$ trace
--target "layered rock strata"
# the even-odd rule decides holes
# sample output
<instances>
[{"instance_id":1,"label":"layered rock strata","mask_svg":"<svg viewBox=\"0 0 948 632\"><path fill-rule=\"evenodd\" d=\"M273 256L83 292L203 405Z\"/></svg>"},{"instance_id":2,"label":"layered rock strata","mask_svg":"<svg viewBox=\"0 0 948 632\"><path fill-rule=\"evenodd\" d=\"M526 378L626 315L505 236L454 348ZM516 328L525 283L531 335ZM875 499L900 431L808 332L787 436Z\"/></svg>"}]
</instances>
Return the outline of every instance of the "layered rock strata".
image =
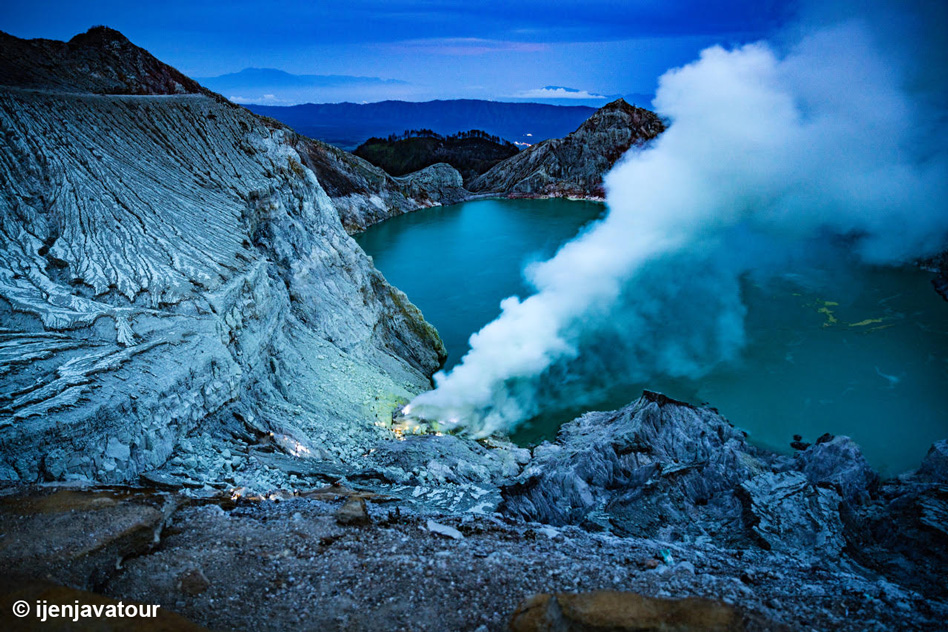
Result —
<instances>
[{"instance_id":1,"label":"layered rock strata","mask_svg":"<svg viewBox=\"0 0 948 632\"><path fill-rule=\"evenodd\" d=\"M113 31L95 29L88 34L104 52L97 56L74 44L18 42L10 54L10 37L5 35L2 76L8 81L0 98L0 478L25 481L75 479L127 483L167 463L176 450L187 455L190 444L265 443L283 453L334 462L362 455L384 435L391 408L426 387L445 355L440 339L403 294L389 285L343 229L336 208L296 147L297 135L199 89ZM25 47L53 60L31 75L9 60ZM95 82L85 81L82 69L94 69ZM235 485L240 475L226 473Z\"/></svg>"}]
</instances>

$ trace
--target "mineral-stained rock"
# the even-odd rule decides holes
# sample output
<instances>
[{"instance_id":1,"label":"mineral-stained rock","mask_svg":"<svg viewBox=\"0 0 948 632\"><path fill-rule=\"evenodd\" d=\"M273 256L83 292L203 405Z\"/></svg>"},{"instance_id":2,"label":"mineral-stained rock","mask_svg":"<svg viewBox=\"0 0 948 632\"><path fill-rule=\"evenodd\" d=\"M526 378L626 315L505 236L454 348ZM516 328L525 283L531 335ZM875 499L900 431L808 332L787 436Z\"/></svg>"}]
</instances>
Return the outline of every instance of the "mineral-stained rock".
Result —
<instances>
[{"instance_id":1,"label":"mineral-stained rock","mask_svg":"<svg viewBox=\"0 0 948 632\"><path fill-rule=\"evenodd\" d=\"M716 601L698 598L672 599L651 598L628 592L608 591L597 591L586 593L535 594L523 601L512 616L510 628L513 632L643 632L657 630L672 632L736 632L744 629L743 618L740 612L732 606Z\"/></svg>"},{"instance_id":2,"label":"mineral-stained rock","mask_svg":"<svg viewBox=\"0 0 948 632\"><path fill-rule=\"evenodd\" d=\"M353 496L346 500L344 504L336 511L335 517L338 524L348 526L357 526L369 524L371 520L368 513L365 498Z\"/></svg>"},{"instance_id":3,"label":"mineral-stained rock","mask_svg":"<svg viewBox=\"0 0 948 632\"><path fill-rule=\"evenodd\" d=\"M665 125L658 116L647 110L629 105L621 98L601 108L574 132L564 138L543 141L497 164L485 173L469 182L468 187L472 192L505 194L511 197L604 197L603 176L627 150L634 146L641 146L664 131Z\"/></svg>"},{"instance_id":4,"label":"mineral-stained rock","mask_svg":"<svg viewBox=\"0 0 948 632\"><path fill-rule=\"evenodd\" d=\"M98 584L111 574L121 560L128 556L142 553L154 546L167 509L175 504L174 497L161 495L139 495L132 500L126 499L124 493L90 492L66 488L54 491L29 489L0 500L0 531L5 535L0 541L0 564L6 573L39 576L55 575L57 580L79 586L89 587Z\"/></svg>"}]
</instances>

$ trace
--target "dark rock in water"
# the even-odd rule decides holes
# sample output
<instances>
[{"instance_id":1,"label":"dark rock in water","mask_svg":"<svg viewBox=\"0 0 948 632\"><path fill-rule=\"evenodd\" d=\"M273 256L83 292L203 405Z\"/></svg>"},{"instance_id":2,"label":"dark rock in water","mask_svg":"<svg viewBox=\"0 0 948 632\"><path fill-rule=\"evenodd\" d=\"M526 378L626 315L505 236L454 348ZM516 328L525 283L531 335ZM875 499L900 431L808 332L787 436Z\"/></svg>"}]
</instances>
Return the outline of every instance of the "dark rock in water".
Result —
<instances>
[{"instance_id":1,"label":"dark rock in water","mask_svg":"<svg viewBox=\"0 0 948 632\"><path fill-rule=\"evenodd\" d=\"M634 632L650 630L673 630L679 632L737 632L745 629L744 618L738 609L722 602L698 598L674 599L650 598L633 593L613 591L597 591L584 593L535 594L524 600L513 614L510 624L511 632L585 632L589 631Z\"/></svg>"},{"instance_id":2,"label":"dark rock in water","mask_svg":"<svg viewBox=\"0 0 948 632\"><path fill-rule=\"evenodd\" d=\"M807 442L803 442L798 440L793 440L790 444L791 447L796 450L806 450L811 444Z\"/></svg>"},{"instance_id":3,"label":"dark rock in water","mask_svg":"<svg viewBox=\"0 0 948 632\"><path fill-rule=\"evenodd\" d=\"M802 441L803 438L802 435L798 434L794 434L793 436L793 440L796 441Z\"/></svg>"},{"instance_id":4,"label":"dark rock in water","mask_svg":"<svg viewBox=\"0 0 948 632\"><path fill-rule=\"evenodd\" d=\"M927 258L919 263L925 268L934 271L936 276L931 281L936 292L948 302L948 249L934 256Z\"/></svg>"},{"instance_id":5,"label":"dark rock in water","mask_svg":"<svg viewBox=\"0 0 948 632\"><path fill-rule=\"evenodd\" d=\"M817 438L816 443L819 444L825 443L832 440L835 436L829 433L824 433L824 434Z\"/></svg>"}]
</instances>

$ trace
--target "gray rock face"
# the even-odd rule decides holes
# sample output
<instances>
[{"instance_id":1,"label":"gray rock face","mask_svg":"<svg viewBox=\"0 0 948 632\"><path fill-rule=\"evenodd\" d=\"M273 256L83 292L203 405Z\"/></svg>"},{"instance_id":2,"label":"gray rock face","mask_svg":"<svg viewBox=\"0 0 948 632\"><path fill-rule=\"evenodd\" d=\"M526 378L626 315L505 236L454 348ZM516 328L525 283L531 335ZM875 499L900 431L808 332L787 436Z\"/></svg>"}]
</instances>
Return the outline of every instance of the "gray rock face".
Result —
<instances>
[{"instance_id":1,"label":"gray rock face","mask_svg":"<svg viewBox=\"0 0 948 632\"><path fill-rule=\"evenodd\" d=\"M861 503L868 502L878 486L879 480L878 474L871 468L858 447L849 437L839 436L826 441L819 442L796 455L794 468L803 473L811 484L833 487L847 503Z\"/></svg>"},{"instance_id":2,"label":"gray rock face","mask_svg":"<svg viewBox=\"0 0 948 632\"><path fill-rule=\"evenodd\" d=\"M453 167L446 163L437 163L415 172L395 179L402 187L406 195L430 206L454 204L470 196L469 192L464 189L461 174Z\"/></svg>"},{"instance_id":3,"label":"gray rock face","mask_svg":"<svg viewBox=\"0 0 948 632\"><path fill-rule=\"evenodd\" d=\"M338 211L342 223L348 234L356 234L377 223L402 214L429 207L456 203L471 195L463 187L460 174L452 166L441 163L400 178L393 177L364 159L322 142L296 135L293 143L308 168L312 169Z\"/></svg>"},{"instance_id":4,"label":"gray rock face","mask_svg":"<svg viewBox=\"0 0 948 632\"><path fill-rule=\"evenodd\" d=\"M807 563L832 566L856 563L895 582L927 594L946 594L937 577L948 567L946 520L948 513L948 485L944 484L945 441L935 445L916 474L881 483L849 437L827 438L789 458L748 446L742 434L712 409L697 408L647 391L639 400L619 411L587 414L563 426L555 443L538 446L521 473L502 486L500 510L516 518L559 525L572 524L667 542L712 542L719 546L744 550L759 548Z\"/></svg>"},{"instance_id":5,"label":"gray rock face","mask_svg":"<svg viewBox=\"0 0 948 632\"><path fill-rule=\"evenodd\" d=\"M602 186L603 176L629 148L645 144L663 131L666 127L658 116L647 110L631 106L621 98L600 109L574 132L564 138L543 141L500 163L471 181L467 187L473 192L502 194L512 197L572 197L601 199L605 196Z\"/></svg>"},{"instance_id":6,"label":"gray rock face","mask_svg":"<svg viewBox=\"0 0 948 632\"><path fill-rule=\"evenodd\" d=\"M6 87L0 91L0 321L0 473L6 479L89 479L112 482L129 481L166 464L174 451L254 437L283 437L280 452L335 461L356 459L384 436L393 406L429 386L428 376L440 366L445 353L436 332L401 292L389 286L343 229L335 207L294 146L294 134L205 94L125 96L80 94L65 91L75 69L67 63L54 78L37 74L45 89ZM153 77L172 77L175 71L155 61L128 92L149 92ZM221 459L224 475L236 483L242 478L232 459ZM137 57L121 49L119 58L154 60L143 51ZM189 469L212 466L205 453ZM3 77L18 72L5 62ZM89 89L80 79L74 91Z\"/></svg>"},{"instance_id":7,"label":"gray rock face","mask_svg":"<svg viewBox=\"0 0 948 632\"><path fill-rule=\"evenodd\" d=\"M816 487L809 483L806 476L799 472L764 473L742 484L741 489L746 495L747 512L749 516L748 525L766 549L785 553L821 556L837 556L845 545L839 513L840 496L833 490Z\"/></svg>"},{"instance_id":8,"label":"gray rock face","mask_svg":"<svg viewBox=\"0 0 948 632\"><path fill-rule=\"evenodd\" d=\"M735 492L741 483L767 468L767 458L745 443L744 435L712 410L692 407L653 393L648 393L627 408L609 413L589 413L563 426L555 444L544 444L534 450L534 458L516 480L502 489L505 512L527 519L554 524L595 523L627 534L666 538L720 534L730 539L743 538L741 519L743 507Z\"/></svg>"}]
</instances>

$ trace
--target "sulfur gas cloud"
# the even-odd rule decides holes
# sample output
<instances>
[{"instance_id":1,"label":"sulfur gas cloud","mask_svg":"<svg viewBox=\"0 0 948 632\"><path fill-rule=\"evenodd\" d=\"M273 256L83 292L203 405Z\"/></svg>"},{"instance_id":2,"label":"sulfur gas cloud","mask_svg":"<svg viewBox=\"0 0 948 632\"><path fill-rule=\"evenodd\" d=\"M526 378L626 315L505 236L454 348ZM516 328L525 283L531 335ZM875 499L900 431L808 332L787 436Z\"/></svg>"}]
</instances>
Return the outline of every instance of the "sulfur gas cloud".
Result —
<instances>
[{"instance_id":1,"label":"sulfur gas cloud","mask_svg":"<svg viewBox=\"0 0 948 632\"><path fill-rule=\"evenodd\" d=\"M821 9L786 31L777 43L761 42L730 49L718 46L704 50L696 61L662 75L654 106L670 123L668 130L648 147L630 151L606 177L608 214L547 260L524 271L536 293L503 300L499 316L470 338L470 351L452 371L435 375L436 388L415 398L411 415L437 420L479 436L512 429L554 400L580 397L609 373L642 382L658 375L699 378L718 364L738 357L745 340L741 280L750 276L765 277L811 261L846 257L874 265L902 264L948 248L948 161L946 157L946 45L937 25L948 23L946 12L939 4L860 4L858 13L843 4Z\"/></svg>"}]
</instances>

